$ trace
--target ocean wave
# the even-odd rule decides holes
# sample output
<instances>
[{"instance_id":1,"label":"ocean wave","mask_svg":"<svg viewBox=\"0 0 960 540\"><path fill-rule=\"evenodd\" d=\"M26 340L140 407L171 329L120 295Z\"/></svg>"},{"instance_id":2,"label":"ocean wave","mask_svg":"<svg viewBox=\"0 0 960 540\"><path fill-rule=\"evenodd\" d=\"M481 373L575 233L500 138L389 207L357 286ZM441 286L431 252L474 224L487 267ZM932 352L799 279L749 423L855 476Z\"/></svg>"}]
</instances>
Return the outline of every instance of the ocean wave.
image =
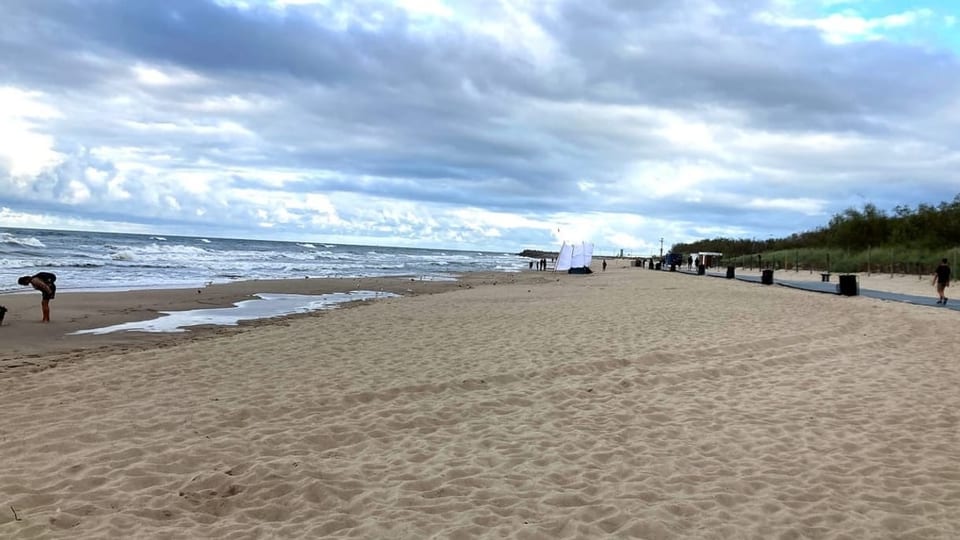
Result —
<instances>
[{"instance_id":1,"label":"ocean wave","mask_svg":"<svg viewBox=\"0 0 960 540\"><path fill-rule=\"evenodd\" d=\"M0 233L0 243L4 244L27 247L43 248L48 247L35 237L18 237L8 233Z\"/></svg>"},{"instance_id":2,"label":"ocean wave","mask_svg":"<svg viewBox=\"0 0 960 540\"><path fill-rule=\"evenodd\" d=\"M177 244L158 244L154 243L143 246L128 246L121 248L115 248L114 252L110 254L110 258L114 260L133 260L155 258L186 257L200 257L213 255L213 253L204 248L200 247Z\"/></svg>"},{"instance_id":3,"label":"ocean wave","mask_svg":"<svg viewBox=\"0 0 960 540\"><path fill-rule=\"evenodd\" d=\"M43 263L36 266L40 267L61 268L101 268L107 265L103 263L87 262L59 261L43 261Z\"/></svg>"},{"instance_id":4,"label":"ocean wave","mask_svg":"<svg viewBox=\"0 0 960 540\"><path fill-rule=\"evenodd\" d=\"M170 264L160 264L138 263L134 263L130 264L103 265L102 267L115 268L122 268L126 270L147 269L178 269L191 268L183 263L178 264L174 263Z\"/></svg>"},{"instance_id":5,"label":"ocean wave","mask_svg":"<svg viewBox=\"0 0 960 540\"><path fill-rule=\"evenodd\" d=\"M111 255L111 259L116 261L133 260L135 259L135 255L131 252L124 251L122 252L118 252Z\"/></svg>"},{"instance_id":6,"label":"ocean wave","mask_svg":"<svg viewBox=\"0 0 960 540\"><path fill-rule=\"evenodd\" d=\"M167 237L160 235L123 235L108 233L68 233L0 228L0 272L13 276L33 273L46 267L57 273L67 290L88 287L115 287L134 288L202 285L211 281L222 282L240 279L257 279L309 277L444 276L474 270L513 271L527 267L527 260L510 254L487 253L374 246L346 246L317 242L278 242L257 240L187 237Z\"/></svg>"}]
</instances>

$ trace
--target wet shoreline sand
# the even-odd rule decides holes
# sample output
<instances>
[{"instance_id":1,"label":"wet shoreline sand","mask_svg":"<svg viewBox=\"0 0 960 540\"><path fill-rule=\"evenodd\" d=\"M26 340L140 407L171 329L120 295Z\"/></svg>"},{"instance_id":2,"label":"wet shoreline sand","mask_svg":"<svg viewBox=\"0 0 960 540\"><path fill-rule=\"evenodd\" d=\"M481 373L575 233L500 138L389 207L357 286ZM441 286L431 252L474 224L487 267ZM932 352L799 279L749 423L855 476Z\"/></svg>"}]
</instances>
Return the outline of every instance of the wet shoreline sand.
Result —
<instances>
[{"instance_id":1,"label":"wet shoreline sand","mask_svg":"<svg viewBox=\"0 0 960 540\"><path fill-rule=\"evenodd\" d=\"M16 367L33 365L41 367L64 358L81 357L93 350L104 352L149 346L174 344L182 340L200 339L210 335L236 331L236 327L192 327L186 335L166 333L122 332L100 335L71 335L73 332L156 318L162 312L231 307L235 302L252 299L256 293L281 293L315 295L362 290L389 292L403 296L430 294L490 283L510 281L513 273L473 273L455 281L421 280L411 277L290 279L241 281L198 288L147 289L123 291L89 291L77 292L61 289L51 304L52 320L48 325L40 322L40 293L34 291L0 295L0 304L8 308L0 333L3 345L0 355L0 372ZM240 322L242 328L281 323L287 318L317 316L316 312Z\"/></svg>"}]
</instances>

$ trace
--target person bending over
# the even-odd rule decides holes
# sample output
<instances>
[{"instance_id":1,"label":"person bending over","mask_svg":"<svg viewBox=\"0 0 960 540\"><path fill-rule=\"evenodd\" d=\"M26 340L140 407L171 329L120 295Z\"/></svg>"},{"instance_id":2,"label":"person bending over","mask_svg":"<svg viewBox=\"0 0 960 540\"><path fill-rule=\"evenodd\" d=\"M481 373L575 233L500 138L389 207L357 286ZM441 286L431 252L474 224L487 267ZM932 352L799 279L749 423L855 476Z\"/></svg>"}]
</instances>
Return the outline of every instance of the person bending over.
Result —
<instances>
[{"instance_id":1,"label":"person bending over","mask_svg":"<svg viewBox=\"0 0 960 540\"><path fill-rule=\"evenodd\" d=\"M56 275L49 272L40 272L32 276L23 276L18 279L19 284L25 286L31 286L35 289L41 291L42 295L41 305L42 311L42 322L50 322L50 314L49 301L54 299L56 291Z\"/></svg>"}]
</instances>

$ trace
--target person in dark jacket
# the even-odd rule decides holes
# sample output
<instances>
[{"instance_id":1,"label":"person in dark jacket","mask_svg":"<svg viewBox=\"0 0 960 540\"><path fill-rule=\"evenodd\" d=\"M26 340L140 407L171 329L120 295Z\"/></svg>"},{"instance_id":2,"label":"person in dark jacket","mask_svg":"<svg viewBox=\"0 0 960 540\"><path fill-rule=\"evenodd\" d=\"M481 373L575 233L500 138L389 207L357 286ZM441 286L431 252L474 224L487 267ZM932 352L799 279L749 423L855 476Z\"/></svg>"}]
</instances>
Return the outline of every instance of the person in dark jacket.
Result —
<instances>
[{"instance_id":1,"label":"person in dark jacket","mask_svg":"<svg viewBox=\"0 0 960 540\"><path fill-rule=\"evenodd\" d=\"M23 276L18 279L18 284L25 286L31 286L35 289L41 291L42 295L41 305L42 311L42 322L50 322L50 314L49 301L54 299L56 291L56 275L49 272L40 272L32 276Z\"/></svg>"},{"instance_id":2,"label":"person in dark jacket","mask_svg":"<svg viewBox=\"0 0 960 540\"><path fill-rule=\"evenodd\" d=\"M936 286L939 297L937 304L946 304L948 299L945 295L945 289L949 284L951 274L951 270L948 264L948 260L944 258L936 269L933 278L933 282Z\"/></svg>"}]
</instances>

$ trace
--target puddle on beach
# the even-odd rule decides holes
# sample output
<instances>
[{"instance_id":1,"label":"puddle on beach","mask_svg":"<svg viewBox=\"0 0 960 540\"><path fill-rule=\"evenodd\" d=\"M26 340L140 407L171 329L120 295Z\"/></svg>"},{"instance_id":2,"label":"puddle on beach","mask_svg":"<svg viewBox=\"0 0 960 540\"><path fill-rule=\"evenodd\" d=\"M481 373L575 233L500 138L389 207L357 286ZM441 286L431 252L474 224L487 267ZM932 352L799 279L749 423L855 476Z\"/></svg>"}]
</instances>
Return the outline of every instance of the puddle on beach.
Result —
<instances>
[{"instance_id":1,"label":"puddle on beach","mask_svg":"<svg viewBox=\"0 0 960 540\"><path fill-rule=\"evenodd\" d=\"M131 331L160 333L165 332L184 332L186 327L202 325L235 326L239 321L269 318L312 311L332 309L345 302L396 297L394 293L369 291L353 291L345 293L336 293L320 295L276 294L259 293L255 295L259 298L237 302L234 307L162 312L163 316L151 320L130 322L101 328L76 331L71 335L90 334L98 335L116 332Z\"/></svg>"}]
</instances>

